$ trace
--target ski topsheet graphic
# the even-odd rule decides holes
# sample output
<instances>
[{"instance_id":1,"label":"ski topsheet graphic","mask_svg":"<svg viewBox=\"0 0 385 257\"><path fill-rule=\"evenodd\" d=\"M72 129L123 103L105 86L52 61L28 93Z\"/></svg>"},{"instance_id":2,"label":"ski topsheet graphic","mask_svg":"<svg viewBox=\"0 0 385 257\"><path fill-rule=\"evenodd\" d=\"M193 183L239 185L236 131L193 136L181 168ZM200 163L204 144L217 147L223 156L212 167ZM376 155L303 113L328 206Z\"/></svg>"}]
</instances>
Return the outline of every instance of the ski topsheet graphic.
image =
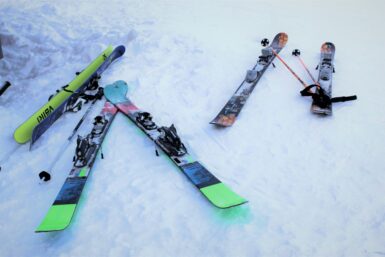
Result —
<instances>
[{"instance_id":1,"label":"ski topsheet graphic","mask_svg":"<svg viewBox=\"0 0 385 257\"><path fill-rule=\"evenodd\" d=\"M259 58L258 62L252 69L247 71L246 77L230 99L223 108L220 113L209 123L224 127L230 126L235 122L236 118L239 114L247 100L250 95L258 82L275 57L272 51L272 48L275 52L279 53L286 44L288 39L287 33L278 33L275 37L271 44L267 47L262 50L262 54Z\"/></svg>"},{"instance_id":2,"label":"ski topsheet graphic","mask_svg":"<svg viewBox=\"0 0 385 257\"><path fill-rule=\"evenodd\" d=\"M87 99L87 101L90 100L90 96L84 94L84 91L90 90L97 91L99 86L97 81L102 73L108 68L113 61L117 59L123 55L125 51L125 47L121 45L115 48L113 52L108 56L95 72L80 86L76 92L71 95L58 107L53 111L33 129L31 141L31 147L46 130L50 128L53 123L62 116L65 112L70 111L77 105L79 99L83 97Z\"/></svg>"},{"instance_id":3,"label":"ski topsheet graphic","mask_svg":"<svg viewBox=\"0 0 385 257\"><path fill-rule=\"evenodd\" d=\"M16 142L21 143L25 143L31 139L33 130L34 128L51 114L57 108L84 84L90 77L104 62L111 54L113 52L113 48L114 47L110 46L105 50L87 67L72 81L59 92L54 96L42 107L31 116L15 130L14 134L14 138Z\"/></svg>"},{"instance_id":4,"label":"ski topsheet graphic","mask_svg":"<svg viewBox=\"0 0 385 257\"><path fill-rule=\"evenodd\" d=\"M95 117L92 130L89 134L84 137L78 137L77 141L77 145L73 162L74 162L73 166L54 202L41 223L38 227L35 232L47 232L63 230L69 225L76 209L84 187L104 138L117 112L116 106L107 101L99 115Z\"/></svg>"},{"instance_id":5,"label":"ski topsheet graphic","mask_svg":"<svg viewBox=\"0 0 385 257\"><path fill-rule=\"evenodd\" d=\"M163 150L188 178L213 205L220 208L227 208L248 202L244 198L235 193L231 189L212 174L201 164L190 155L178 135L174 126L168 127L159 127L152 119L151 115L147 112L140 110L123 92L127 91L127 84L123 81L118 81L105 87L104 92L106 98L117 107L119 111L123 113L143 131L150 139L154 141L159 148Z\"/></svg>"}]
</instances>

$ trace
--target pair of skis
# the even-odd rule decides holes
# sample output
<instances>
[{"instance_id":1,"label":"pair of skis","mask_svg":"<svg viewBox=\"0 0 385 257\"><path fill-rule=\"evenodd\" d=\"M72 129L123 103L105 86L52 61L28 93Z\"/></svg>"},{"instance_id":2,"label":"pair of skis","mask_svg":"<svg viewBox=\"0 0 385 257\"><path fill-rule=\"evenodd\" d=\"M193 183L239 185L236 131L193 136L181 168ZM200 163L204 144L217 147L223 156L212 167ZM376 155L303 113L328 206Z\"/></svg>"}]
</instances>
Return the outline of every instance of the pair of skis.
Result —
<instances>
[{"instance_id":1,"label":"pair of skis","mask_svg":"<svg viewBox=\"0 0 385 257\"><path fill-rule=\"evenodd\" d=\"M90 101L93 103L100 98L100 91L99 89L98 80L103 72L110 66L110 64L123 55L125 51L125 47L121 45L113 49L112 45L106 49L85 68L82 72L78 73L74 80L65 86L54 95L49 98L48 102L44 105L17 128L14 133L14 138L17 143L22 144L31 141L30 146L30 150L34 144L46 130L50 128L54 122L60 118L63 114L69 111L79 110L83 100L85 103ZM1 159L0 164L1 164L9 158L18 147L16 147L10 151ZM10 85L8 81L0 91L0 93L4 92ZM93 104L92 103L81 120L84 120ZM96 91L94 95L86 94L86 91ZM82 121L81 121L75 129L73 133L75 133L80 126ZM57 157L51 166L57 161Z\"/></svg>"},{"instance_id":2,"label":"pair of skis","mask_svg":"<svg viewBox=\"0 0 385 257\"><path fill-rule=\"evenodd\" d=\"M286 33L278 33L275 37L271 44L262 50L262 54L257 63L252 69L248 71L246 77L230 99L219 113L210 123L222 127L228 127L234 124L236 118L239 114L248 98L258 82L266 70L276 57L280 60L299 81L305 88L301 91L301 95L306 96L312 96L313 100L311 107L311 111L317 114L332 115L332 103L356 100L357 96L339 97L332 98L332 74L334 71L334 65L335 45L329 42L322 44L321 51L320 62L318 66L319 70L319 76L317 82L314 78L302 60L299 56L299 51L294 51L292 54L298 56L302 66L304 67L314 83L313 85L307 85L287 64L278 54L286 44L288 37ZM261 44L267 44L268 40L264 39ZM315 87L315 92L310 91Z\"/></svg>"},{"instance_id":3,"label":"pair of skis","mask_svg":"<svg viewBox=\"0 0 385 257\"><path fill-rule=\"evenodd\" d=\"M215 206L219 208L227 208L243 204L247 202L244 198L238 195L206 169L202 164L191 156L177 134L175 127L159 127L152 119L151 115L135 106L133 102L126 97L128 87L124 81L118 81L105 87L104 94L107 100L101 113L95 120L93 129L87 136L78 138L73 167L63 186L51 207L43 220L36 230L36 232L49 232L63 230L69 225L76 209L84 187L104 138L113 119L118 111L122 112L125 115L149 137L179 168L207 199Z\"/></svg>"}]
</instances>

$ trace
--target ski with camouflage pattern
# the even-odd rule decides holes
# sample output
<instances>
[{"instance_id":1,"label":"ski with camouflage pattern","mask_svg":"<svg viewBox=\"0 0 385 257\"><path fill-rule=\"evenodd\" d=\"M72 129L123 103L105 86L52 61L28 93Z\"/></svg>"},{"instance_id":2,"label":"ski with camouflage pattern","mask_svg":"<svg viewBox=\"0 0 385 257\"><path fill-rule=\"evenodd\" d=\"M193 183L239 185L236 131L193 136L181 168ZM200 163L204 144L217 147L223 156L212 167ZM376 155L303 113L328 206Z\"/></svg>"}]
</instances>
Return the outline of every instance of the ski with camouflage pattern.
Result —
<instances>
[{"instance_id":1,"label":"ski with camouflage pattern","mask_svg":"<svg viewBox=\"0 0 385 257\"><path fill-rule=\"evenodd\" d=\"M322 43L321 50L320 62L316 69L319 69L318 84L323 90L323 93L330 99L332 99L332 75L334 72L334 62L335 48L334 44L329 42ZM313 113L327 115L332 115L332 101L325 106L319 106L316 101L312 102L311 110ZM317 86L316 90L316 94L319 94L319 90Z\"/></svg>"},{"instance_id":2,"label":"ski with camouflage pattern","mask_svg":"<svg viewBox=\"0 0 385 257\"><path fill-rule=\"evenodd\" d=\"M105 87L104 92L106 98L118 108L118 110L124 114L152 140L173 161L188 178L213 205L220 208L227 208L243 204L247 202L244 198L240 196L233 191L212 174L201 164L190 155L178 136L174 124L170 127L160 127L153 122L150 114L136 107L132 101L125 96L122 92L127 91L127 84L123 81L118 81Z\"/></svg>"},{"instance_id":3,"label":"ski with camouflage pattern","mask_svg":"<svg viewBox=\"0 0 385 257\"><path fill-rule=\"evenodd\" d=\"M117 112L117 108L107 100L102 110L99 115L95 117L94 125L90 133L84 137L78 137L77 141L77 145L73 162L74 162L73 166L54 202L41 223L38 227L35 232L50 232L64 230L70 223L74 214L86 182L97 156L97 154L112 122Z\"/></svg>"},{"instance_id":4,"label":"ski with camouflage pattern","mask_svg":"<svg viewBox=\"0 0 385 257\"><path fill-rule=\"evenodd\" d=\"M221 127L228 127L233 125L237 117L241 111L247 100L262 76L274 59L275 56L270 49L274 49L278 54L286 44L289 36L285 33L278 33L275 37L270 45L262 50L262 54L259 58L258 62L252 69L247 71L246 77L230 99L223 108L220 112L210 123Z\"/></svg>"}]
</instances>

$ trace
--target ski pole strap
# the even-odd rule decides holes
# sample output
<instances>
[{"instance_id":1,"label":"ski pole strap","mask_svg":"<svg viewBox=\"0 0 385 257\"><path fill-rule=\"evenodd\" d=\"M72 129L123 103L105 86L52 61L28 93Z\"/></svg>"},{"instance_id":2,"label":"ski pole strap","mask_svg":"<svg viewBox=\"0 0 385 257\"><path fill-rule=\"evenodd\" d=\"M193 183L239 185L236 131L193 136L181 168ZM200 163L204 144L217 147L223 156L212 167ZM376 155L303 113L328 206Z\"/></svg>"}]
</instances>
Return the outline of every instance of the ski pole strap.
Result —
<instances>
[{"instance_id":1,"label":"ski pole strap","mask_svg":"<svg viewBox=\"0 0 385 257\"><path fill-rule=\"evenodd\" d=\"M302 90L300 92L301 96L313 96L316 94L312 92L311 93L311 89L314 87L317 87L317 85L313 84L314 85L310 85L306 87Z\"/></svg>"},{"instance_id":2,"label":"ski pole strap","mask_svg":"<svg viewBox=\"0 0 385 257\"><path fill-rule=\"evenodd\" d=\"M331 100L331 102L335 103L336 102L341 102L350 101L357 100L357 96L355 95L351 95L353 96L347 96L337 97L333 97Z\"/></svg>"},{"instance_id":3,"label":"ski pole strap","mask_svg":"<svg viewBox=\"0 0 385 257\"><path fill-rule=\"evenodd\" d=\"M321 106L327 105L331 103L341 102L352 101L357 99L357 95L347 96L335 97L331 98L325 94L324 90L320 87L318 88L318 92L316 93L311 92L312 87L319 87L316 84L308 86L307 87L300 91L301 96L311 96L315 102Z\"/></svg>"},{"instance_id":4,"label":"ski pole strap","mask_svg":"<svg viewBox=\"0 0 385 257\"><path fill-rule=\"evenodd\" d=\"M314 102L315 103L322 108L325 108L332 103L332 100L331 99L325 92L322 88L315 84L308 86L300 92L301 94L301 96L311 96ZM317 93L313 93L310 89L314 87L318 87L318 91L315 92Z\"/></svg>"}]
</instances>

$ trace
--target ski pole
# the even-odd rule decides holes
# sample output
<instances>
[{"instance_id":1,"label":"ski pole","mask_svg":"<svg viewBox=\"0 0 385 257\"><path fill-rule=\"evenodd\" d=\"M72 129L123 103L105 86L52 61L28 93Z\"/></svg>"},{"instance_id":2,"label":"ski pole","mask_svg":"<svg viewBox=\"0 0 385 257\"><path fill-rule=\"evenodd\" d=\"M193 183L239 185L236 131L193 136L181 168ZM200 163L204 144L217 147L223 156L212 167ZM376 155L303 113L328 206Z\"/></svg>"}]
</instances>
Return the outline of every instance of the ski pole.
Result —
<instances>
[{"instance_id":1,"label":"ski pole","mask_svg":"<svg viewBox=\"0 0 385 257\"><path fill-rule=\"evenodd\" d=\"M60 158L63 152L65 151L72 141L78 130L81 126L83 122L88 115L94 105L101 97L99 96L94 99L94 100L90 105L86 111L83 116L77 124L73 130L71 134L67 139L66 143L64 144L51 163L48 170L40 172L39 175L46 172L51 171L54 167L56 163ZM102 88L99 92L103 92Z\"/></svg>"},{"instance_id":2,"label":"ski pole","mask_svg":"<svg viewBox=\"0 0 385 257\"><path fill-rule=\"evenodd\" d=\"M320 87L319 83L317 82L309 70L304 62L300 56L300 51L298 49L294 49L296 50L293 50L292 55L296 56L305 70L306 70L308 74L316 85L318 86L316 87Z\"/></svg>"},{"instance_id":3,"label":"ski pole","mask_svg":"<svg viewBox=\"0 0 385 257\"><path fill-rule=\"evenodd\" d=\"M309 86L293 71L288 65L278 54L274 49L271 49L273 53L285 66L292 74L305 88Z\"/></svg>"}]
</instances>

